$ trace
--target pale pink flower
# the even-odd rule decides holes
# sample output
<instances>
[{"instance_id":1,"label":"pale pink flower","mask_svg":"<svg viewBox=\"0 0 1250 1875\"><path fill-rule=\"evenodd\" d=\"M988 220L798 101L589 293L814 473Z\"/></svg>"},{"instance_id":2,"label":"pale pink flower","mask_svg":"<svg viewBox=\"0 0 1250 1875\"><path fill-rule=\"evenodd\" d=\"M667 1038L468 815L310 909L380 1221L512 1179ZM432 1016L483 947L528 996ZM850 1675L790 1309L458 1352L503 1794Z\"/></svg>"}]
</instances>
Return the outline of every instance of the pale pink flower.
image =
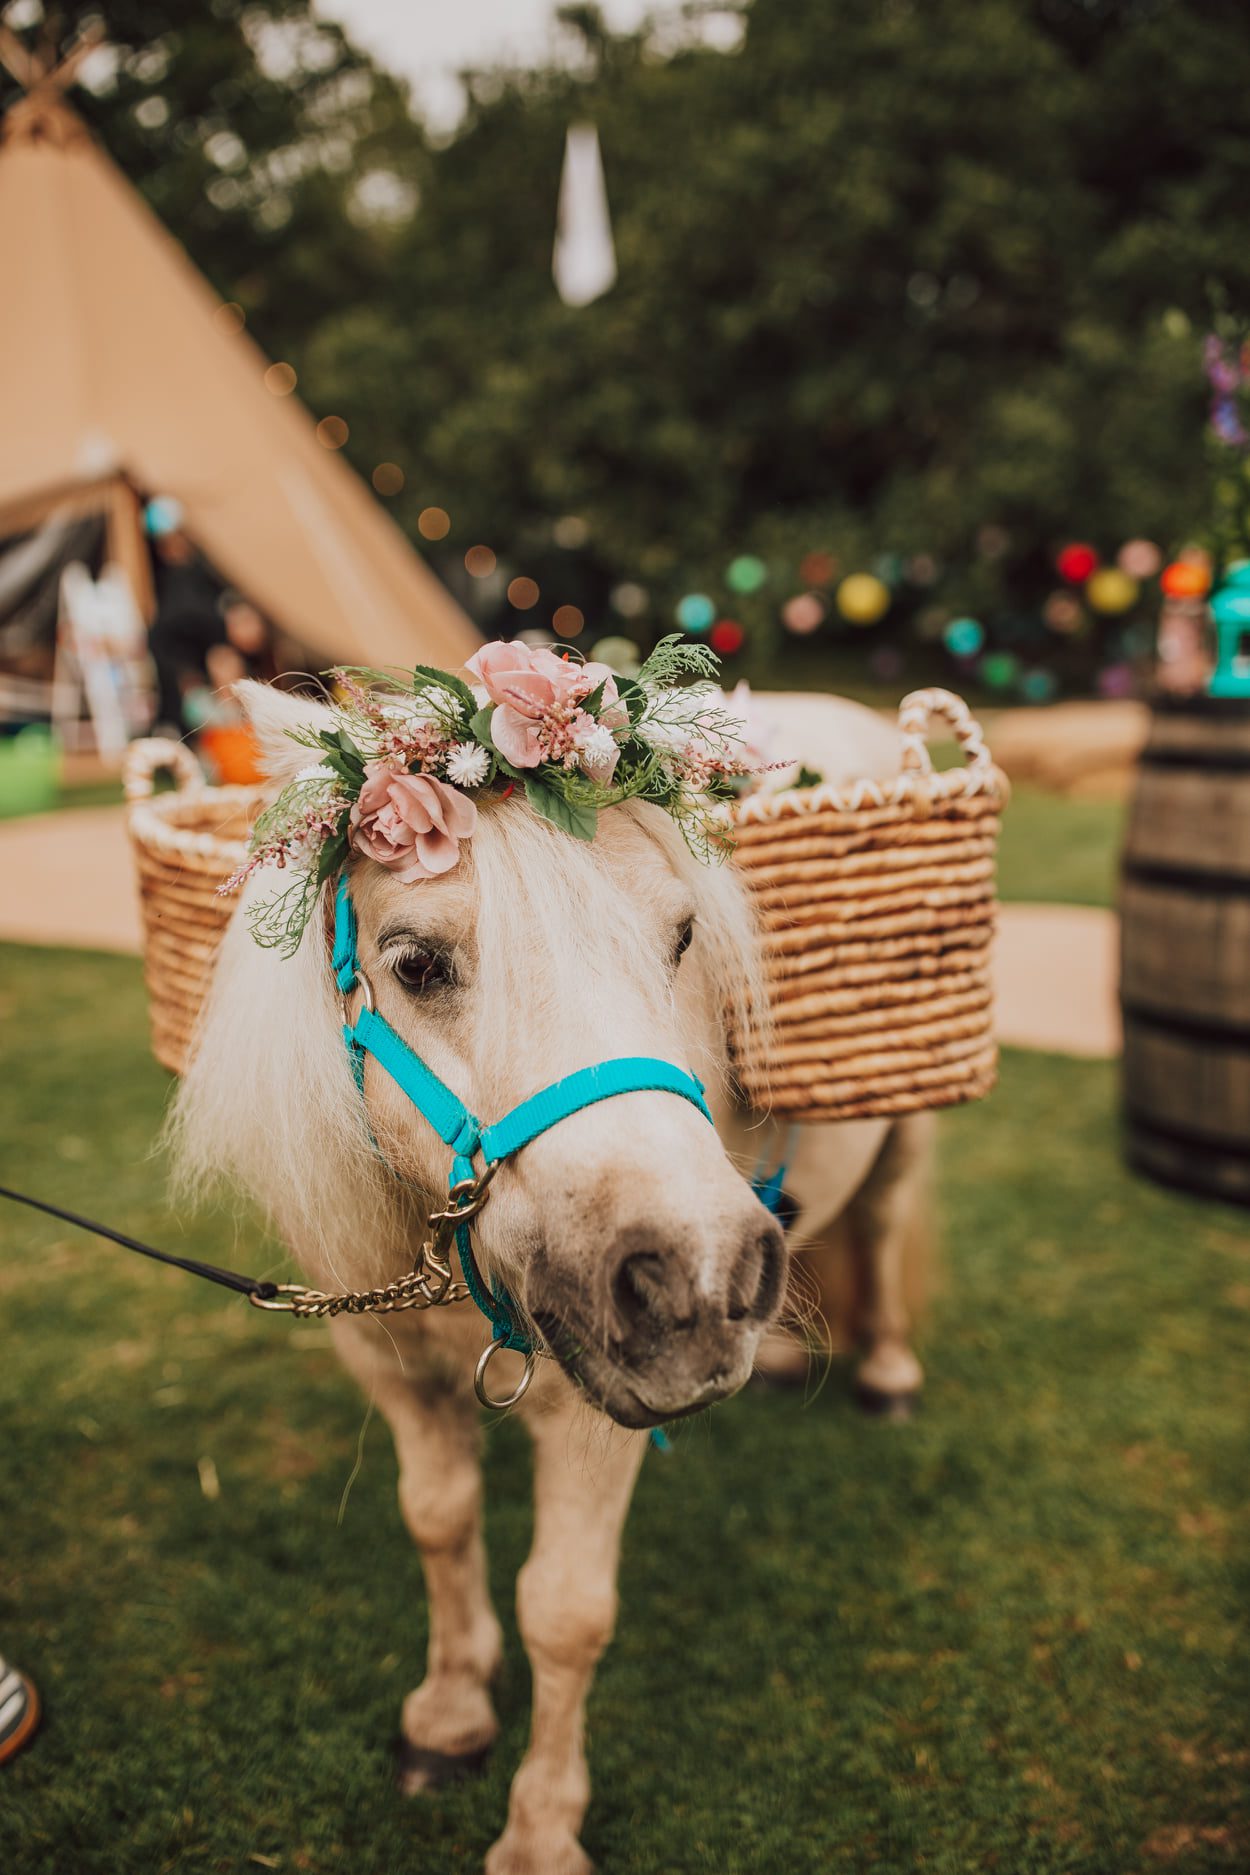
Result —
<instances>
[{"instance_id":1,"label":"pale pink flower","mask_svg":"<svg viewBox=\"0 0 1250 1875\"><path fill-rule=\"evenodd\" d=\"M394 873L404 884L427 879L449 872L457 863L460 841L472 835L476 827L477 807L465 794L429 775L398 773L381 762L367 764L364 785L350 812L351 840L357 850Z\"/></svg>"},{"instance_id":2,"label":"pale pink flower","mask_svg":"<svg viewBox=\"0 0 1250 1875\"><path fill-rule=\"evenodd\" d=\"M576 715L578 704L603 682L601 717L610 726L621 726L627 718L621 708L614 678L607 666L599 663L580 664L544 648L532 649L523 643L488 643L468 661L466 668L481 683L496 706L491 721L491 737L500 754L516 768L531 768L551 758L552 731L563 732ZM556 738L567 742L567 735Z\"/></svg>"}]
</instances>

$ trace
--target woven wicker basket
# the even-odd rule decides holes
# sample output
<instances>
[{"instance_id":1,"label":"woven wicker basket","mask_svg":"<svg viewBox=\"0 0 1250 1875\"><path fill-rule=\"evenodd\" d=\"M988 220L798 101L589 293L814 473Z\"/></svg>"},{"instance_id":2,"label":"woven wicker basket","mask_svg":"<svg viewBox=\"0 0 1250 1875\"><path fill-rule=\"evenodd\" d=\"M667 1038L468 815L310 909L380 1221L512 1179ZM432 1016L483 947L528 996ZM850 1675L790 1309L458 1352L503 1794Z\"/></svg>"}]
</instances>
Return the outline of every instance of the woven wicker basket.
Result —
<instances>
[{"instance_id":1,"label":"woven wicker basket","mask_svg":"<svg viewBox=\"0 0 1250 1875\"><path fill-rule=\"evenodd\" d=\"M867 781L752 797L737 810L736 858L760 910L772 1017L766 1048L749 1035L738 1047L740 1080L753 1102L801 1122L891 1114L971 1100L989 1091L995 1077L989 961L994 917L993 856L1005 786L963 701L942 690L915 692L900 706L904 769L893 782ZM254 787L207 787L193 758L181 744L151 738L130 746L125 781L141 896L153 1053L172 1072L182 1073L217 948L235 905L216 889L244 860L249 829L265 798ZM969 759L963 769L934 774L924 738L934 717L948 721ZM176 792L153 795L154 775L169 770L179 785Z\"/></svg>"},{"instance_id":2,"label":"woven wicker basket","mask_svg":"<svg viewBox=\"0 0 1250 1875\"><path fill-rule=\"evenodd\" d=\"M891 782L868 780L750 797L737 810L735 860L755 895L765 948L771 1010L767 1043L750 1034L738 1046L739 1079L754 1104L800 1122L898 1114L971 1100L987 1093L997 1076L989 961L995 914L994 852L1006 787L963 700L937 689L912 692L899 708L904 747L901 773ZM967 766L938 774L933 770L925 740L934 719L945 719L964 750Z\"/></svg>"},{"instance_id":3,"label":"woven wicker basket","mask_svg":"<svg viewBox=\"0 0 1250 1875\"><path fill-rule=\"evenodd\" d=\"M183 1073L195 1024L220 939L234 909L234 899L217 897L217 888L245 859L249 827L263 804L263 795L253 786L207 787L195 760L183 745L162 739L145 739L132 744L126 757L125 790L130 805L129 831L136 858L144 932L145 976L148 988L153 1052L162 1065L176 1073ZM162 771L171 771L178 786L175 792L153 794L154 777Z\"/></svg>"}]
</instances>

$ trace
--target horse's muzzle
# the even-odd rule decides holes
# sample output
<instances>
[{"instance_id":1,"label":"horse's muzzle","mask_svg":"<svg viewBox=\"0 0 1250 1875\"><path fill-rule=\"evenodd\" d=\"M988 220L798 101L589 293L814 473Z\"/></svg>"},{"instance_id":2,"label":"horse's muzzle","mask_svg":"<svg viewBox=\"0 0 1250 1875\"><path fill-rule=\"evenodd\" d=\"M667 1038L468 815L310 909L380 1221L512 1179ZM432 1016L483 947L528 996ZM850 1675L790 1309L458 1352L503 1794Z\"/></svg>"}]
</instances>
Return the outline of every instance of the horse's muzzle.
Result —
<instances>
[{"instance_id":1,"label":"horse's muzzle","mask_svg":"<svg viewBox=\"0 0 1250 1875\"><path fill-rule=\"evenodd\" d=\"M598 1295L559 1296L563 1306L551 1304L562 1287L555 1262L542 1255L532 1268L526 1294L531 1314L549 1350L598 1407L624 1426L643 1428L695 1412L737 1391L749 1377L761 1333L779 1312L785 1289L787 1254L784 1236L774 1220L753 1220L731 1256L717 1259L710 1273L690 1253L641 1226L628 1226L612 1243L600 1269Z\"/></svg>"}]
</instances>

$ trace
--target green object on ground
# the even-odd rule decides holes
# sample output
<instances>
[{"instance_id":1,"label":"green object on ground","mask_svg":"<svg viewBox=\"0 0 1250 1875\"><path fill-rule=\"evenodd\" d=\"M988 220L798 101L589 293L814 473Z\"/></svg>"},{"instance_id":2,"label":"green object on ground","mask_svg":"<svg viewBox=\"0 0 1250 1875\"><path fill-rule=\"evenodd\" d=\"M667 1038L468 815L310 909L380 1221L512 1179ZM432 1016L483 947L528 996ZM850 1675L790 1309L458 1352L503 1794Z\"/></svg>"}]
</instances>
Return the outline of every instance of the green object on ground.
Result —
<instances>
[{"instance_id":1,"label":"green object on ground","mask_svg":"<svg viewBox=\"0 0 1250 1875\"><path fill-rule=\"evenodd\" d=\"M678 1430L672 1456L645 1464L626 1538L619 1630L589 1702L593 1798L583 1839L605 1875L913 1875L914 1871L1095 1875L1175 1864L1190 1875L1245 1863L1250 1650L1245 1623L1245 1376L1250 1345L1250 1265L1244 1214L1175 1196L1129 1176L1119 1155L1112 1068L1011 1054L992 1100L942 1118L943 1290L921 1345L929 1382L921 1414L906 1427L861 1419L841 1364L816 1399L749 1393ZM414 1804L392 1794L387 1765L402 1696L421 1676L428 1629L417 1561L398 1515L390 1437L337 1365L324 1327L279 1322L61 1226L0 1212L1 1637L42 1685L50 1720L34 1747L4 1769L5 1869L97 1875L250 1868L259 1856L312 1875L474 1872L499 1828L528 1725L529 1680L511 1608L531 1523L525 1435L509 1423L485 1443L492 1588L508 1634L499 1743L482 1779ZM11 1022L0 1092L0 1177L195 1255L278 1274L283 1260L246 1218L179 1218L166 1207L160 1163L147 1157L169 1083L148 1057L140 965L125 958L0 948L0 1000L40 1022ZM363 1465L338 1520L360 1441Z\"/></svg>"},{"instance_id":2,"label":"green object on ground","mask_svg":"<svg viewBox=\"0 0 1250 1875\"><path fill-rule=\"evenodd\" d=\"M51 807L56 801L58 782L58 746L51 732L43 725L30 725L13 736L0 738L0 819L35 813Z\"/></svg>"}]
</instances>

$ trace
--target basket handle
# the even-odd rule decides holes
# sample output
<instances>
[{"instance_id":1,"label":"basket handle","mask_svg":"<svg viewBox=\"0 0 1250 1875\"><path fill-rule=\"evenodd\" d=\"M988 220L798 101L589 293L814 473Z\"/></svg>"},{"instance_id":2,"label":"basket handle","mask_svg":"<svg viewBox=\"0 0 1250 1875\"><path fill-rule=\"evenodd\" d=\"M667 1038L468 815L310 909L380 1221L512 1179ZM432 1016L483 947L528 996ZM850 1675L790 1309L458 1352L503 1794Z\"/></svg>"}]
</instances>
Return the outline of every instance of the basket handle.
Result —
<instances>
[{"instance_id":1,"label":"basket handle","mask_svg":"<svg viewBox=\"0 0 1250 1875\"><path fill-rule=\"evenodd\" d=\"M197 761L185 744L164 738L142 738L130 744L126 753L123 775L124 792L128 802L132 803L151 797L155 776L164 771L171 772L179 790L193 791L204 786L204 777Z\"/></svg>"},{"instance_id":2,"label":"basket handle","mask_svg":"<svg viewBox=\"0 0 1250 1875\"><path fill-rule=\"evenodd\" d=\"M904 744L902 763L904 772L925 776L933 773L932 761L927 744L935 719L944 720L950 727L963 752L968 768L968 783L988 778L992 770L992 757L985 743L981 727L962 698L944 689L930 688L911 692L899 705L898 723Z\"/></svg>"}]
</instances>

